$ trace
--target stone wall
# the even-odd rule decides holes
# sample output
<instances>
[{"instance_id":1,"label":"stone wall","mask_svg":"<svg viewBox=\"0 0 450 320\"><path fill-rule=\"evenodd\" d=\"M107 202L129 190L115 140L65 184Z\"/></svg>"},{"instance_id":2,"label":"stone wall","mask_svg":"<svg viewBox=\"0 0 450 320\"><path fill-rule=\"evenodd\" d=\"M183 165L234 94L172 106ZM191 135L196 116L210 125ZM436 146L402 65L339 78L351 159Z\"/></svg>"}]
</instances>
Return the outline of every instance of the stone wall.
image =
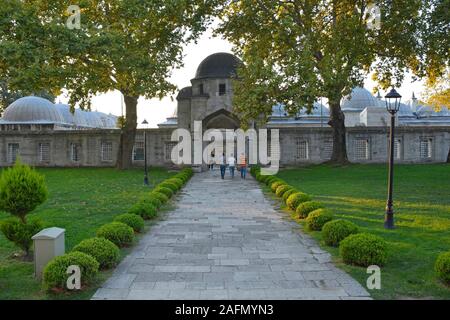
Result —
<instances>
[{"instance_id":1,"label":"stone wall","mask_svg":"<svg viewBox=\"0 0 450 320\"><path fill-rule=\"evenodd\" d=\"M81 131L11 132L2 132L0 136L0 166L11 166L10 152L13 144L19 147L19 155L23 162L34 166L45 167L114 167L116 163L120 132L116 130L79 130ZM396 134L396 146L395 151L397 163L439 163L446 162L450 144L450 130L446 128L414 127L398 127ZM280 153L282 166L290 166L320 163L330 159L332 148L332 132L330 128L282 128L280 132ZM387 162L389 127L359 127L347 129L347 148L350 161L358 163L383 163ZM175 142L170 142L172 129L147 129L147 150L148 164L154 166L174 166L170 160L170 154ZM139 130L136 139L138 145L143 149L143 130ZM144 166L143 157L132 162L137 166ZM73 153L73 145L77 146L76 162ZM42 150L43 146L48 149Z\"/></svg>"}]
</instances>

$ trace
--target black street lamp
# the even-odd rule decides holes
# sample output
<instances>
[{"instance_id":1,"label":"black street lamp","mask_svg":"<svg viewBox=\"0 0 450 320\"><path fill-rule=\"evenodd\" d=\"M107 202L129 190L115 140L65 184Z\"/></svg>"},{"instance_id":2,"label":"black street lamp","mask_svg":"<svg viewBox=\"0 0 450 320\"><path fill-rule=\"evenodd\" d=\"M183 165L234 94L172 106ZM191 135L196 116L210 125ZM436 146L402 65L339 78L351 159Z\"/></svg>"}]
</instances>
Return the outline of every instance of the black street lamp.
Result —
<instances>
[{"instance_id":1,"label":"black street lamp","mask_svg":"<svg viewBox=\"0 0 450 320\"><path fill-rule=\"evenodd\" d=\"M149 184L148 174L147 159L147 147L146 128L148 124L148 123L146 119L145 118L141 125L144 125L144 172L145 170L144 177L144 185L148 186Z\"/></svg>"},{"instance_id":2,"label":"black street lamp","mask_svg":"<svg viewBox=\"0 0 450 320\"><path fill-rule=\"evenodd\" d=\"M386 208L385 220L384 227L387 229L395 229L394 222L393 197L393 185L394 147L395 123L395 118L396 114L399 110L400 106L401 96L393 87L392 89L386 96L386 109L391 115L390 141L389 158L389 167L388 190L388 198Z\"/></svg>"}]
</instances>

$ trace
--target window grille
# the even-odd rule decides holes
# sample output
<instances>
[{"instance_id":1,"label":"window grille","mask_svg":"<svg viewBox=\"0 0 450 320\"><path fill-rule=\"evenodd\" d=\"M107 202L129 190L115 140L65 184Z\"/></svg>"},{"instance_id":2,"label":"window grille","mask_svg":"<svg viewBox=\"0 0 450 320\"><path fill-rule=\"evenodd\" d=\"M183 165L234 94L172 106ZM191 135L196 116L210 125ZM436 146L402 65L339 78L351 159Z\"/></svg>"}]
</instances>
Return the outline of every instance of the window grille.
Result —
<instances>
[{"instance_id":1,"label":"window grille","mask_svg":"<svg viewBox=\"0 0 450 320\"><path fill-rule=\"evenodd\" d=\"M101 144L101 157L102 161L106 161L109 162L113 161L113 147L112 142L103 141Z\"/></svg>"},{"instance_id":2,"label":"window grille","mask_svg":"<svg viewBox=\"0 0 450 320\"><path fill-rule=\"evenodd\" d=\"M369 143L368 139L359 139L355 141L355 158L359 160L367 160L369 157Z\"/></svg>"},{"instance_id":3,"label":"window grille","mask_svg":"<svg viewBox=\"0 0 450 320\"><path fill-rule=\"evenodd\" d=\"M8 162L11 163L15 163L17 159L17 157L19 153L19 144L17 143L9 143L8 146Z\"/></svg>"},{"instance_id":4,"label":"window grille","mask_svg":"<svg viewBox=\"0 0 450 320\"><path fill-rule=\"evenodd\" d=\"M50 143L39 143L39 162L50 162Z\"/></svg>"}]
</instances>

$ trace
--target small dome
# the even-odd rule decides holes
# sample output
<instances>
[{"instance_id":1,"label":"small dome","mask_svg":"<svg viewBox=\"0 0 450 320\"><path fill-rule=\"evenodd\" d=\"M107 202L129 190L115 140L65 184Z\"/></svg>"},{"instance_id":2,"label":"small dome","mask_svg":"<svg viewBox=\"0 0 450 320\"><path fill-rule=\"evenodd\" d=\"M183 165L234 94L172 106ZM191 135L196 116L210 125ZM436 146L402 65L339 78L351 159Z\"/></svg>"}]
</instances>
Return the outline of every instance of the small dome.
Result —
<instances>
[{"instance_id":1,"label":"small dome","mask_svg":"<svg viewBox=\"0 0 450 320\"><path fill-rule=\"evenodd\" d=\"M3 117L3 121L18 122L41 122L60 123L64 122L63 118L58 110L53 103L46 99L34 96L27 96L29 97L24 97L17 100L8 106L5 111Z\"/></svg>"},{"instance_id":2,"label":"small dome","mask_svg":"<svg viewBox=\"0 0 450 320\"><path fill-rule=\"evenodd\" d=\"M352 93L344 98L342 102L342 110L363 110L367 107L382 107L382 102L372 95L366 88L357 87L352 90Z\"/></svg>"},{"instance_id":3,"label":"small dome","mask_svg":"<svg viewBox=\"0 0 450 320\"><path fill-rule=\"evenodd\" d=\"M241 62L238 58L231 54L227 53L216 53L209 56L201 62L197 70L195 78L197 79L208 78L230 78L237 75L237 68Z\"/></svg>"},{"instance_id":4,"label":"small dome","mask_svg":"<svg viewBox=\"0 0 450 320\"><path fill-rule=\"evenodd\" d=\"M75 123L74 117L72 113L70 111L70 106L66 104L58 103L56 104L55 105L56 109L58 110L63 119L63 121L64 123L74 125Z\"/></svg>"},{"instance_id":5,"label":"small dome","mask_svg":"<svg viewBox=\"0 0 450 320\"><path fill-rule=\"evenodd\" d=\"M277 104L272 107L272 117L283 117L287 116L284 106L281 104Z\"/></svg>"},{"instance_id":6,"label":"small dome","mask_svg":"<svg viewBox=\"0 0 450 320\"><path fill-rule=\"evenodd\" d=\"M432 107L428 106L419 106L417 109L417 110L416 114L420 116L421 117L427 117L432 116L436 113L435 112Z\"/></svg>"},{"instance_id":7,"label":"small dome","mask_svg":"<svg viewBox=\"0 0 450 320\"><path fill-rule=\"evenodd\" d=\"M192 97L192 87L186 87L182 89L181 89L178 94L176 98L177 100L181 100L188 99Z\"/></svg>"},{"instance_id":8,"label":"small dome","mask_svg":"<svg viewBox=\"0 0 450 320\"><path fill-rule=\"evenodd\" d=\"M402 103L400 105L399 112L399 116L412 116L414 115L410 106L406 104Z\"/></svg>"}]
</instances>

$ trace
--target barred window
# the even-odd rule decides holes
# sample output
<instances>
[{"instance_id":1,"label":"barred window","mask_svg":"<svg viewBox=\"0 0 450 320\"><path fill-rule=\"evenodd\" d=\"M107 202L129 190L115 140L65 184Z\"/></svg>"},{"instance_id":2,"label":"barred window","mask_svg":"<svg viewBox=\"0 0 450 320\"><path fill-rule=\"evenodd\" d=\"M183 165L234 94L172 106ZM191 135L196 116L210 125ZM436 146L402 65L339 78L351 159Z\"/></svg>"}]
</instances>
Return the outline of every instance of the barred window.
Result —
<instances>
[{"instance_id":1,"label":"barred window","mask_svg":"<svg viewBox=\"0 0 450 320\"><path fill-rule=\"evenodd\" d=\"M394 158L397 159L401 159L401 141L400 139L396 139L394 142Z\"/></svg>"},{"instance_id":2,"label":"barred window","mask_svg":"<svg viewBox=\"0 0 450 320\"><path fill-rule=\"evenodd\" d=\"M309 158L308 141L299 139L297 139L296 142L296 151L297 159L304 160L310 159Z\"/></svg>"},{"instance_id":3,"label":"barred window","mask_svg":"<svg viewBox=\"0 0 450 320\"><path fill-rule=\"evenodd\" d=\"M145 157L144 152L144 141L136 141L133 150L133 161L143 161Z\"/></svg>"},{"instance_id":4,"label":"barred window","mask_svg":"<svg viewBox=\"0 0 450 320\"><path fill-rule=\"evenodd\" d=\"M355 156L355 159L360 160L367 160L369 157L369 140L367 139L358 139L356 140L355 141L355 148L354 152Z\"/></svg>"},{"instance_id":5,"label":"barred window","mask_svg":"<svg viewBox=\"0 0 450 320\"><path fill-rule=\"evenodd\" d=\"M50 162L50 143L45 142L43 143L39 143L39 148L38 152L39 162Z\"/></svg>"},{"instance_id":6,"label":"barred window","mask_svg":"<svg viewBox=\"0 0 450 320\"><path fill-rule=\"evenodd\" d=\"M71 161L75 162L79 162L81 158L81 145L78 143L71 143L71 149L70 147L71 155L70 153Z\"/></svg>"},{"instance_id":7,"label":"barred window","mask_svg":"<svg viewBox=\"0 0 450 320\"><path fill-rule=\"evenodd\" d=\"M325 142L324 140L323 153L323 158L326 159L331 159L332 155L333 147L333 141L331 140L326 140Z\"/></svg>"},{"instance_id":8,"label":"barred window","mask_svg":"<svg viewBox=\"0 0 450 320\"><path fill-rule=\"evenodd\" d=\"M428 159L432 158L432 139L430 138L425 138L427 139L422 139L420 142L420 157L423 159Z\"/></svg>"},{"instance_id":9,"label":"barred window","mask_svg":"<svg viewBox=\"0 0 450 320\"><path fill-rule=\"evenodd\" d=\"M219 84L219 95L222 96L226 94L226 84Z\"/></svg>"},{"instance_id":10,"label":"barred window","mask_svg":"<svg viewBox=\"0 0 450 320\"><path fill-rule=\"evenodd\" d=\"M174 147L178 144L177 142L169 141L170 142L166 142L165 145L164 156L166 161L171 161L171 154Z\"/></svg>"},{"instance_id":11,"label":"barred window","mask_svg":"<svg viewBox=\"0 0 450 320\"><path fill-rule=\"evenodd\" d=\"M113 147L112 142L104 141L101 144L101 160L104 161L110 162L113 161Z\"/></svg>"},{"instance_id":12,"label":"barred window","mask_svg":"<svg viewBox=\"0 0 450 320\"><path fill-rule=\"evenodd\" d=\"M268 141L270 141L267 146L267 153L268 157L277 156L278 156L279 159L280 151L280 147L279 143L277 144L273 147L272 146L271 140Z\"/></svg>"},{"instance_id":13,"label":"barred window","mask_svg":"<svg viewBox=\"0 0 450 320\"><path fill-rule=\"evenodd\" d=\"M19 144L17 143L9 143L8 146L8 153L7 157L8 163L15 163L17 159L18 153L19 155Z\"/></svg>"}]
</instances>

